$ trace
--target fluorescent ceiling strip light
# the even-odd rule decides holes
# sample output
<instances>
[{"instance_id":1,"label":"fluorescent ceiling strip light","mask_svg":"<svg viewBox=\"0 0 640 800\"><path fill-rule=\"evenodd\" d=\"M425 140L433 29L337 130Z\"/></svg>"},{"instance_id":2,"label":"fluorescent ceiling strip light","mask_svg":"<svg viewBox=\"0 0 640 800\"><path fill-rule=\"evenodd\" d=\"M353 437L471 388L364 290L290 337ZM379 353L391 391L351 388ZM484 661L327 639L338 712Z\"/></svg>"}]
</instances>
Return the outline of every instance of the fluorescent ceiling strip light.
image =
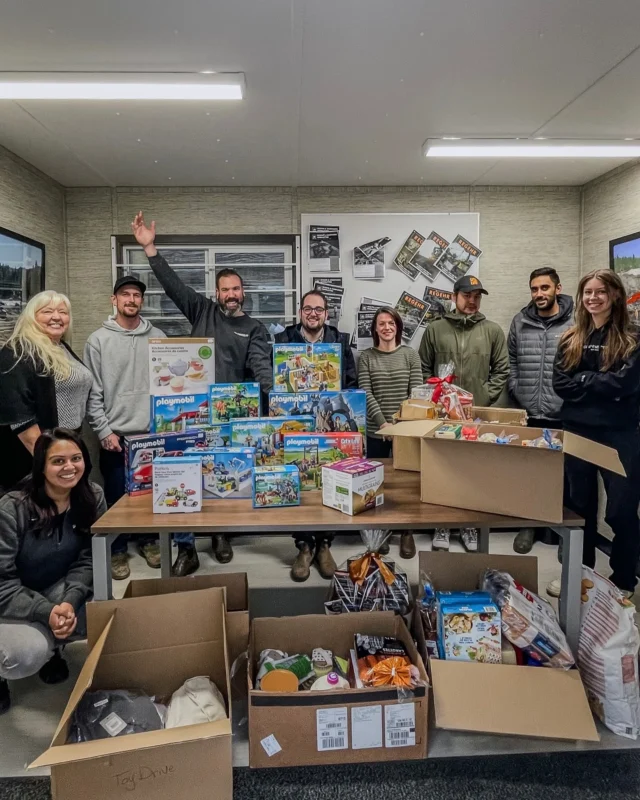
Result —
<instances>
[{"instance_id":1,"label":"fluorescent ceiling strip light","mask_svg":"<svg viewBox=\"0 0 640 800\"><path fill-rule=\"evenodd\" d=\"M640 157L640 142L604 141L538 140L477 140L463 139L457 140L429 139L425 144L425 156L429 158L629 158Z\"/></svg>"},{"instance_id":2,"label":"fluorescent ceiling strip light","mask_svg":"<svg viewBox=\"0 0 640 800\"><path fill-rule=\"evenodd\" d=\"M160 101L164 100L177 101L239 100L244 98L245 82L243 73L196 74L190 73L22 73L0 73L0 99L13 100L49 100L116 101L139 100Z\"/></svg>"}]
</instances>

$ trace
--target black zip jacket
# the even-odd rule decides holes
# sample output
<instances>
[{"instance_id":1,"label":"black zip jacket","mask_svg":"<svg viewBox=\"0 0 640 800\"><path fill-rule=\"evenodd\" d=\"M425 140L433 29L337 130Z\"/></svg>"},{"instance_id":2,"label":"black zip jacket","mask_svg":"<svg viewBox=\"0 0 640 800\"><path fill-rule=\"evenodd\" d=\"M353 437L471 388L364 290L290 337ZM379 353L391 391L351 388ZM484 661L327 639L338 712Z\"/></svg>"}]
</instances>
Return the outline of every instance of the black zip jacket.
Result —
<instances>
[{"instance_id":1,"label":"black zip jacket","mask_svg":"<svg viewBox=\"0 0 640 800\"><path fill-rule=\"evenodd\" d=\"M357 374L354 356L350 343L350 335L339 331L336 327L329 325L325 325L322 343L340 343L342 347L342 389L356 389L358 385L357 382ZM307 343L301 332L301 323L295 325L287 326L284 331L275 335L275 343L286 343L290 342L301 343Z\"/></svg>"}]
</instances>

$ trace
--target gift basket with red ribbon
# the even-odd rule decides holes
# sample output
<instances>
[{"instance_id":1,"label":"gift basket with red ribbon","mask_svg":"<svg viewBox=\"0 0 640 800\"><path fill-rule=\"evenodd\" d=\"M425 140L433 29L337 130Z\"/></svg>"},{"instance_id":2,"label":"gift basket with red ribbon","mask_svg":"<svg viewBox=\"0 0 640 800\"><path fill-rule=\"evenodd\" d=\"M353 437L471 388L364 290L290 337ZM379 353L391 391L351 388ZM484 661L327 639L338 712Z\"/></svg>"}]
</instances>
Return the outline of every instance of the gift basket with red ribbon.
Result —
<instances>
[{"instance_id":1,"label":"gift basket with red ribbon","mask_svg":"<svg viewBox=\"0 0 640 800\"><path fill-rule=\"evenodd\" d=\"M471 418L471 409L473 405L473 395L455 384L455 367L453 362L448 362L439 368L437 376L431 376L423 385L413 389L411 397L415 399L422 399L433 403L438 409L438 415L443 418L455 420L465 420Z\"/></svg>"}]
</instances>

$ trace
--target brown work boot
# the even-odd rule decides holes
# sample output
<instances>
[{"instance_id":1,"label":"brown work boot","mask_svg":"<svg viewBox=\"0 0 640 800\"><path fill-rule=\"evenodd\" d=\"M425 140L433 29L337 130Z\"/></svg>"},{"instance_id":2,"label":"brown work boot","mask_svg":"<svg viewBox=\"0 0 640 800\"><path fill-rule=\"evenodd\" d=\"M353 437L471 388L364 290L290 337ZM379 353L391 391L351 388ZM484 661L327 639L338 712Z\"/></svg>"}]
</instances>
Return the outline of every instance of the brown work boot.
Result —
<instances>
[{"instance_id":1,"label":"brown work boot","mask_svg":"<svg viewBox=\"0 0 640 800\"><path fill-rule=\"evenodd\" d=\"M316 550L315 561L319 572L322 578L328 580L332 579L337 567L334 559L331 553L329 541L322 541L317 544Z\"/></svg>"},{"instance_id":2,"label":"brown work boot","mask_svg":"<svg viewBox=\"0 0 640 800\"><path fill-rule=\"evenodd\" d=\"M416 548L413 533L404 531L401 535L400 550L400 557L404 559L412 559L416 554Z\"/></svg>"},{"instance_id":3,"label":"brown work boot","mask_svg":"<svg viewBox=\"0 0 640 800\"><path fill-rule=\"evenodd\" d=\"M299 552L292 566L290 574L291 578L294 582L305 582L310 576L310 567L313 560L313 553L311 548L308 543L304 542L299 547Z\"/></svg>"},{"instance_id":4,"label":"brown work boot","mask_svg":"<svg viewBox=\"0 0 640 800\"><path fill-rule=\"evenodd\" d=\"M233 550L230 541L226 535L217 535L212 537L212 542L214 551L214 555L217 561L222 564L229 563L233 558Z\"/></svg>"},{"instance_id":5,"label":"brown work boot","mask_svg":"<svg viewBox=\"0 0 640 800\"><path fill-rule=\"evenodd\" d=\"M128 562L128 554L126 552L122 553L111 554L111 575L114 580L124 580L130 577L130 570Z\"/></svg>"},{"instance_id":6,"label":"brown work boot","mask_svg":"<svg viewBox=\"0 0 640 800\"><path fill-rule=\"evenodd\" d=\"M195 547L185 546L179 546L177 558L172 567L172 576L177 577L184 577L197 571L200 565L198 555Z\"/></svg>"},{"instance_id":7,"label":"brown work boot","mask_svg":"<svg viewBox=\"0 0 640 800\"><path fill-rule=\"evenodd\" d=\"M161 565L161 557L159 545L157 542L147 542L137 547L139 553L145 560L148 566L154 569L159 569Z\"/></svg>"}]
</instances>

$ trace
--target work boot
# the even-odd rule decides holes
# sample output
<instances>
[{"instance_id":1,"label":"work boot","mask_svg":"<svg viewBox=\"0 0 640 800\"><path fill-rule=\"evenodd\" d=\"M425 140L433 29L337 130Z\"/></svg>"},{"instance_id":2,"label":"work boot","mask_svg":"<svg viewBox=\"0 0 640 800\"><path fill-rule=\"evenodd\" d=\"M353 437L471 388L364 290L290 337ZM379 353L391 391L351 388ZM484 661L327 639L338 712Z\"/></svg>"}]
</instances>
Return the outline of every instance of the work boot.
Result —
<instances>
[{"instance_id":1,"label":"work boot","mask_svg":"<svg viewBox=\"0 0 640 800\"><path fill-rule=\"evenodd\" d=\"M290 572L291 578L294 582L305 582L310 576L310 567L313 560L313 553L311 548L308 543L304 542L298 545L299 552L293 564Z\"/></svg>"},{"instance_id":2,"label":"work boot","mask_svg":"<svg viewBox=\"0 0 640 800\"><path fill-rule=\"evenodd\" d=\"M11 698L8 683L5 679L0 679L0 716L10 710L11 704Z\"/></svg>"},{"instance_id":3,"label":"work boot","mask_svg":"<svg viewBox=\"0 0 640 800\"><path fill-rule=\"evenodd\" d=\"M137 548L139 553L145 560L148 566L154 569L159 569L161 566L161 557L159 545L157 542L145 542Z\"/></svg>"},{"instance_id":4,"label":"work boot","mask_svg":"<svg viewBox=\"0 0 640 800\"><path fill-rule=\"evenodd\" d=\"M233 558L233 550L229 538L225 535L212 536L212 540L214 551L214 555L217 561L222 564L229 563Z\"/></svg>"},{"instance_id":5,"label":"work boot","mask_svg":"<svg viewBox=\"0 0 640 800\"><path fill-rule=\"evenodd\" d=\"M172 576L177 577L184 577L197 571L200 565L198 555L195 547L191 546L178 545L178 555L172 567Z\"/></svg>"},{"instance_id":6,"label":"work boot","mask_svg":"<svg viewBox=\"0 0 640 800\"><path fill-rule=\"evenodd\" d=\"M404 559L412 559L416 554L416 547L413 533L409 531L406 531L401 533L400 550L400 557Z\"/></svg>"},{"instance_id":7,"label":"work boot","mask_svg":"<svg viewBox=\"0 0 640 800\"><path fill-rule=\"evenodd\" d=\"M517 553L523 555L528 554L532 549L535 537L535 530L532 528L524 528L519 531L513 542L513 550Z\"/></svg>"},{"instance_id":8,"label":"work boot","mask_svg":"<svg viewBox=\"0 0 640 800\"><path fill-rule=\"evenodd\" d=\"M51 659L40 669L39 674L40 679L46 684L51 685L57 685L67 680L69 676L69 669L59 650L56 649Z\"/></svg>"},{"instance_id":9,"label":"work boot","mask_svg":"<svg viewBox=\"0 0 640 800\"><path fill-rule=\"evenodd\" d=\"M322 541L318 543L317 542L315 560L321 577L327 580L332 579L337 567L334 559L331 553L329 541Z\"/></svg>"},{"instance_id":10,"label":"work boot","mask_svg":"<svg viewBox=\"0 0 640 800\"><path fill-rule=\"evenodd\" d=\"M128 562L128 553L124 552L120 553L112 554L111 559L111 575L114 580L124 580L130 577L130 570Z\"/></svg>"}]
</instances>

